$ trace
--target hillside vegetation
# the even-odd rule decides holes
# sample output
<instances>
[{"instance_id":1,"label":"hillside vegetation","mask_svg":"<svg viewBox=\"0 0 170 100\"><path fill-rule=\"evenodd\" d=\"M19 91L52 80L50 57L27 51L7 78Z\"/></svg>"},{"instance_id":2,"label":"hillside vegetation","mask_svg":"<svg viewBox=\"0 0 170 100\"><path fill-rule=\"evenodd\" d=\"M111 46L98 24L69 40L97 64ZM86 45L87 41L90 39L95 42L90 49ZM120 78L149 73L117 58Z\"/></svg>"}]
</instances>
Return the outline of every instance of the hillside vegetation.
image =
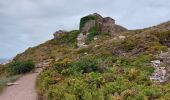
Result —
<instances>
[{"instance_id":1,"label":"hillside vegetation","mask_svg":"<svg viewBox=\"0 0 170 100\"><path fill-rule=\"evenodd\" d=\"M89 25L85 23L92 23L93 20L98 21L97 17L82 17L80 24L80 31L76 30L68 32L58 35L57 39L53 39L46 42L35 47L30 48L23 53L16 56L15 61L32 60L37 64L42 62L48 59L53 59L53 62L51 63L49 68L46 68L42 71L37 80L37 88L40 98L46 100L169 100L170 96L170 84L168 81L164 84L151 81L150 77L154 71L154 69L150 62L155 59L155 55L156 55L162 52L167 52L169 47L170 35L170 24L164 23L157 26L139 30L127 30L119 28L113 23L109 24L104 22L104 25L113 25L106 31L110 30L115 32L117 32L113 34L96 31L94 26L91 28L85 28ZM77 37L81 32L82 28L89 32L85 38L88 46L81 48L77 48ZM99 31L101 27L108 28L99 24ZM167 66L167 70L170 67L170 66Z\"/></svg>"},{"instance_id":2,"label":"hillside vegetation","mask_svg":"<svg viewBox=\"0 0 170 100\"><path fill-rule=\"evenodd\" d=\"M0 92L2 91L4 87L8 85L8 83L14 82L15 81L23 74L27 73L31 71L35 68L35 64L30 60L25 61L27 60L23 61L14 61L5 65L0 65Z\"/></svg>"}]
</instances>

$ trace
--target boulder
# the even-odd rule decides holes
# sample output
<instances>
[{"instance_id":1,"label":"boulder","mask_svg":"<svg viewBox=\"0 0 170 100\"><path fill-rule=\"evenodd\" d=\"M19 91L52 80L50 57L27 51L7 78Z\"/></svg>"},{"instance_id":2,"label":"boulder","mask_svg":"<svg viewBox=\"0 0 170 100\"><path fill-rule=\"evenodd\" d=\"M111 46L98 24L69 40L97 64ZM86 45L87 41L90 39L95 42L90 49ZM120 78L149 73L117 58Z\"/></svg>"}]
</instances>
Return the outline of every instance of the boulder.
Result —
<instances>
[{"instance_id":1,"label":"boulder","mask_svg":"<svg viewBox=\"0 0 170 100\"><path fill-rule=\"evenodd\" d=\"M79 48L84 47L86 38L87 36L82 33L80 33L77 38L77 45Z\"/></svg>"},{"instance_id":2,"label":"boulder","mask_svg":"<svg viewBox=\"0 0 170 100\"><path fill-rule=\"evenodd\" d=\"M64 30L59 30L57 31L53 34L55 40L56 40L62 36L60 35L66 34L68 32Z\"/></svg>"},{"instance_id":3,"label":"boulder","mask_svg":"<svg viewBox=\"0 0 170 100\"><path fill-rule=\"evenodd\" d=\"M18 85L18 83L13 83L9 82L11 83L7 83L7 86Z\"/></svg>"}]
</instances>

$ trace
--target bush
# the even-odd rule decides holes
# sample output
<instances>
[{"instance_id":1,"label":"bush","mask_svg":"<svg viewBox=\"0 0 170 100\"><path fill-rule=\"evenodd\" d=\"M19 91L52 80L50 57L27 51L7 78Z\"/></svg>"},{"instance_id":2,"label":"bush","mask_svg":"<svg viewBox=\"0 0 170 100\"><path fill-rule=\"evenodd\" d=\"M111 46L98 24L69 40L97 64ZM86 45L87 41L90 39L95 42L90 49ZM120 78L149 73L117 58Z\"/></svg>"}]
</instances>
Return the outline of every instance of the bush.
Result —
<instances>
[{"instance_id":1,"label":"bush","mask_svg":"<svg viewBox=\"0 0 170 100\"><path fill-rule=\"evenodd\" d=\"M10 74L20 74L29 72L35 68L35 64L30 60L26 60L28 61L17 61L13 62L8 65L8 70Z\"/></svg>"},{"instance_id":2,"label":"bush","mask_svg":"<svg viewBox=\"0 0 170 100\"><path fill-rule=\"evenodd\" d=\"M148 95L149 100L153 100L160 97L162 95L163 95L160 89L156 88L154 88L150 87L152 88L147 88L143 90L144 93L147 97Z\"/></svg>"},{"instance_id":3,"label":"bush","mask_svg":"<svg viewBox=\"0 0 170 100\"><path fill-rule=\"evenodd\" d=\"M79 33L79 31L78 30L74 30L69 32L68 32L64 34L62 34L62 36L56 40L52 42L62 45L65 45L71 47L76 47L77 40L76 39Z\"/></svg>"},{"instance_id":4,"label":"bush","mask_svg":"<svg viewBox=\"0 0 170 100\"><path fill-rule=\"evenodd\" d=\"M159 31L161 32L157 32L151 33L158 38L160 42L170 40L170 31Z\"/></svg>"},{"instance_id":5,"label":"bush","mask_svg":"<svg viewBox=\"0 0 170 100\"><path fill-rule=\"evenodd\" d=\"M83 58L85 59L82 59L76 62L72 62L69 64L68 73L68 74L81 73L88 73L93 71L97 71L97 64L93 59L87 58Z\"/></svg>"},{"instance_id":6,"label":"bush","mask_svg":"<svg viewBox=\"0 0 170 100\"><path fill-rule=\"evenodd\" d=\"M86 44L88 44L93 40L95 36L99 34L97 31L97 27L92 27L94 28L91 28L88 35L87 34Z\"/></svg>"},{"instance_id":7,"label":"bush","mask_svg":"<svg viewBox=\"0 0 170 100\"><path fill-rule=\"evenodd\" d=\"M65 58L65 59L57 61L58 62L55 62L52 68L58 71L58 73L61 73L67 66L68 68L68 65L70 61L70 59L69 58Z\"/></svg>"},{"instance_id":8,"label":"bush","mask_svg":"<svg viewBox=\"0 0 170 100\"><path fill-rule=\"evenodd\" d=\"M95 27L93 27L89 30L89 34L87 35L86 44L88 44L92 42L95 36L99 35L102 36L106 36L110 34L106 33L101 33L96 25Z\"/></svg>"},{"instance_id":9,"label":"bush","mask_svg":"<svg viewBox=\"0 0 170 100\"><path fill-rule=\"evenodd\" d=\"M150 67L150 62L153 58L152 55L147 55L145 54L134 57L125 58L121 57L113 57L109 55L100 54L93 56L90 55L83 57L75 61L75 59L68 63L68 59L58 60L60 61L56 62L52 68L44 71L40 75L38 82L38 87L39 93L43 94L48 100L113 100L119 99L126 100L151 100L163 98L168 98L169 94L169 85L166 87L158 86L154 85L152 81L150 81L149 76L153 71L153 67ZM57 82L52 78L59 74L62 75L63 79Z\"/></svg>"},{"instance_id":10,"label":"bush","mask_svg":"<svg viewBox=\"0 0 170 100\"><path fill-rule=\"evenodd\" d=\"M128 52L132 50L138 45L139 41L138 42L136 37L130 37L128 38L127 38L122 42L121 47L122 47L124 51Z\"/></svg>"},{"instance_id":11,"label":"bush","mask_svg":"<svg viewBox=\"0 0 170 100\"><path fill-rule=\"evenodd\" d=\"M167 51L168 50L167 46L164 46L159 44L157 45L150 46L150 48L148 48L148 50L149 52L154 54L159 53L162 51Z\"/></svg>"}]
</instances>

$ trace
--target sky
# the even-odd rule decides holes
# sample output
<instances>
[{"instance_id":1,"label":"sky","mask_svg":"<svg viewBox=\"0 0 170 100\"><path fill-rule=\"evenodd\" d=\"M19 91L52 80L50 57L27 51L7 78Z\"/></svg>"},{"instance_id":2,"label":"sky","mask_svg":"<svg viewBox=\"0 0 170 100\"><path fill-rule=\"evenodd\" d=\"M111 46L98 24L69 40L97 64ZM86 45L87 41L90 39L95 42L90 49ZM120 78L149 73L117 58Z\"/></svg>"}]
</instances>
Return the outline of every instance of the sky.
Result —
<instances>
[{"instance_id":1,"label":"sky","mask_svg":"<svg viewBox=\"0 0 170 100\"><path fill-rule=\"evenodd\" d=\"M44 42L48 40L53 38L53 33L58 30L65 30L70 31L68 30L78 29L79 23L80 18L86 15L97 12L98 13L105 17L109 16L115 19L117 24L121 25L129 29L136 29L143 28L151 26L170 20L170 0L0 0L0 58L13 58L16 54L21 53L27 49L28 47L32 47Z\"/></svg>"}]
</instances>

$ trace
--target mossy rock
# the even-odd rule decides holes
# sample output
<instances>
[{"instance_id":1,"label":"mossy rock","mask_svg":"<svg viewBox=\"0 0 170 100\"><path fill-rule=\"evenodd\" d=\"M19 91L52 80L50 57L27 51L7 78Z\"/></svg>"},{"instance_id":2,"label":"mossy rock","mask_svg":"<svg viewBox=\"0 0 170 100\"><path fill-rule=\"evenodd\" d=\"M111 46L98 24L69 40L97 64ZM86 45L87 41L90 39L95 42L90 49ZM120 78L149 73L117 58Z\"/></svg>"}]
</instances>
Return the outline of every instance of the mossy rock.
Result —
<instances>
[{"instance_id":1,"label":"mossy rock","mask_svg":"<svg viewBox=\"0 0 170 100\"><path fill-rule=\"evenodd\" d=\"M95 20L97 18L95 16L89 15L90 16L86 16L82 18L81 17L80 24L80 32L81 30L84 26L87 21L91 20Z\"/></svg>"}]
</instances>

